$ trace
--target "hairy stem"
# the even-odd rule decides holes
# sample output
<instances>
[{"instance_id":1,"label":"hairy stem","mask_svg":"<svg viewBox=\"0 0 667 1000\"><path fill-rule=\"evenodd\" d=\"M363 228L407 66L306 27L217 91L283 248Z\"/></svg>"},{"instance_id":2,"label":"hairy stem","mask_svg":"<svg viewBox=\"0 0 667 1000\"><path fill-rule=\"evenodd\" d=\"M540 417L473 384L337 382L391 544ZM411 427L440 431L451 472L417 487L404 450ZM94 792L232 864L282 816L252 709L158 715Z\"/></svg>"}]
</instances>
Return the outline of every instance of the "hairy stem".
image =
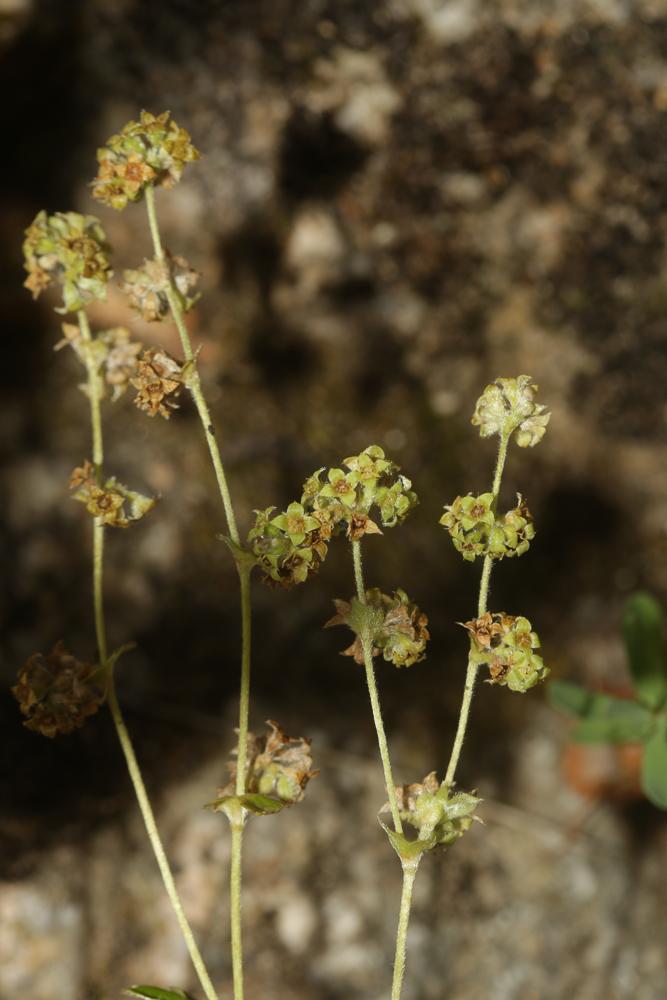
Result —
<instances>
[{"instance_id":1,"label":"hairy stem","mask_svg":"<svg viewBox=\"0 0 667 1000\"><path fill-rule=\"evenodd\" d=\"M229 536L235 546L240 546L240 537L232 501L210 412L201 385L196 363L196 358L183 316L183 311L178 294L170 279L167 295L172 316L178 331L185 359L193 364L188 384L202 425L225 514ZM240 582L241 608L242 652L237 757L236 794L241 796L245 792L251 661L251 610L249 569L237 561ZM232 849L230 879L230 894L234 991L235 1000L243 1000L241 917L241 873L242 845L245 811L242 811L237 825L232 824ZM165 260L157 218L154 187L148 184L145 193L149 226L156 259Z\"/></svg>"},{"instance_id":2,"label":"hairy stem","mask_svg":"<svg viewBox=\"0 0 667 1000\"><path fill-rule=\"evenodd\" d=\"M232 964L234 997L238 1000L242 1000L244 993L243 966L242 927L241 919L242 915L241 883L242 879L242 844L244 828L244 822L242 818L239 822L231 822L231 851L230 884L231 934Z\"/></svg>"},{"instance_id":3,"label":"hairy stem","mask_svg":"<svg viewBox=\"0 0 667 1000\"><path fill-rule=\"evenodd\" d=\"M109 665L103 597L104 543L104 526L99 518L95 518L93 532L93 590L96 636L101 667L108 667L107 698L112 717L134 789L149 840L153 849L164 885L201 985L208 1000L219 1000L212 984L181 903L158 830L141 772L116 694L113 667ZM88 349L85 354L88 377L88 386L93 444L93 457L97 478L101 481L104 455L101 416L99 376L92 352ZM93 342L86 313L82 310L77 314L83 341L88 345Z\"/></svg>"},{"instance_id":4,"label":"hairy stem","mask_svg":"<svg viewBox=\"0 0 667 1000\"><path fill-rule=\"evenodd\" d=\"M450 788L452 787L468 724L470 711L479 665L469 657L457 730L452 751L443 784ZM497 505L501 482L506 459L509 435L501 435L499 445L492 488L494 511ZM484 558L479 590L477 614L478 618L485 614L487 607L491 573L493 561L487 554Z\"/></svg>"},{"instance_id":5,"label":"hairy stem","mask_svg":"<svg viewBox=\"0 0 667 1000\"><path fill-rule=\"evenodd\" d=\"M400 1000L406 960L407 933L411 907L413 887L419 864L420 857L409 861L402 860L403 874L403 882L398 925L397 929L391 1000Z\"/></svg>"},{"instance_id":6,"label":"hairy stem","mask_svg":"<svg viewBox=\"0 0 667 1000\"><path fill-rule=\"evenodd\" d=\"M372 637L364 633L361 637L367 682L380 753L384 772L384 778L392 816L395 828L399 833L403 832L402 824L399 812L386 735L382 718L372 659ZM355 579L358 599L361 604L366 604L366 594L364 584L360 541L353 540L352 545Z\"/></svg>"}]
</instances>

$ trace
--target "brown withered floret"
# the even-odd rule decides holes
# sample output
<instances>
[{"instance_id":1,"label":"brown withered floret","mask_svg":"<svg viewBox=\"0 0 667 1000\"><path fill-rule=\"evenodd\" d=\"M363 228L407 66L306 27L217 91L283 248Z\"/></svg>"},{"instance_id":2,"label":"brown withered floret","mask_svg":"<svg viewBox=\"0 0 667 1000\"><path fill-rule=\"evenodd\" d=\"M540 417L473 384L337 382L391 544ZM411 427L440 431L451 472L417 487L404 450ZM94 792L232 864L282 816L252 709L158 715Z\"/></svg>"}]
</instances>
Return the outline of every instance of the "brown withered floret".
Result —
<instances>
[{"instance_id":1,"label":"brown withered floret","mask_svg":"<svg viewBox=\"0 0 667 1000\"><path fill-rule=\"evenodd\" d=\"M22 712L27 718L23 725L50 738L58 734L67 734L82 726L88 717L96 712L105 699L106 691L101 673L94 665L80 661L66 651L61 640L53 648L50 654L34 653L19 671L17 683L12 689Z\"/></svg>"},{"instance_id":2,"label":"brown withered floret","mask_svg":"<svg viewBox=\"0 0 667 1000\"><path fill-rule=\"evenodd\" d=\"M366 514L362 512L353 512L348 523L347 537L353 540L360 540L365 534L382 534L381 530L375 522Z\"/></svg>"},{"instance_id":3,"label":"brown withered floret","mask_svg":"<svg viewBox=\"0 0 667 1000\"><path fill-rule=\"evenodd\" d=\"M502 613L493 614L487 612L479 618L462 623L481 650L489 650L498 645L503 635L511 624L511 617Z\"/></svg>"},{"instance_id":4,"label":"brown withered floret","mask_svg":"<svg viewBox=\"0 0 667 1000\"><path fill-rule=\"evenodd\" d=\"M183 385L183 366L162 349L150 348L144 352L138 362L136 376L129 381L138 391L134 401L138 408L146 412L152 417L158 414L168 420L173 410L178 408L177 398Z\"/></svg>"}]
</instances>

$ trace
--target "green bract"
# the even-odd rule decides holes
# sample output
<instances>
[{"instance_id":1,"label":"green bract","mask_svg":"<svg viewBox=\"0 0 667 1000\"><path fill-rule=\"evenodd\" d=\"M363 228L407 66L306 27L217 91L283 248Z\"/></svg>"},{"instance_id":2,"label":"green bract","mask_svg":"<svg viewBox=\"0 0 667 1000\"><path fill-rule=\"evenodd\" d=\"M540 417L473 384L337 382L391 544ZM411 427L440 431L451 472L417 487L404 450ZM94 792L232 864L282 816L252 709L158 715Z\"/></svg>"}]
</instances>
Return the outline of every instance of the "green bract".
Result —
<instances>
[{"instance_id":1,"label":"green bract","mask_svg":"<svg viewBox=\"0 0 667 1000\"><path fill-rule=\"evenodd\" d=\"M99 167L97 176L94 180L92 194L95 199L118 210L125 208L128 202L138 200L149 183L157 186L172 187L180 180L186 163L199 159L199 151L192 145L189 133L170 118L170 112L165 112L157 116L142 110L139 122L131 121L126 124L120 133L110 137L104 147L100 148L97 153Z\"/></svg>"},{"instance_id":2,"label":"green bract","mask_svg":"<svg viewBox=\"0 0 667 1000\"><path fill-rule=\"evenodd\" d=\"M507 686L511 690L524 693L548 675L549 671L535 650L540 648L539 637L532 631L530 622L525 617L487 612L479 618L464 623L471 636L471 658L478 663L488 665L490 674L489 683Z\"/></svg>"},{"instance_id":3,"label":"green bract","mask_svg":"<svg viewBox=\"0 0 667 1000\"><path fill-rule=\"evenodd\" d=\"M25 232L23 251L28 276L24 284L36 299L50 284L59 283L63 288L63 306L55 311L62 313L78 311L93 301L106 298L108 280L113 273L107 256L109 248L104 231L96 218L72 212L49 215L42 210Z\"/></svg>"},{"instance_id":4,"label":"green bract","mask_svg":"<svg viewBox=\"0 0 667 1000\"><path fill-rule=\"evenodd\" d=\"M485 493L478 496L470 495L456 498L453 503L445 508L445 512L438 522L450 532L454 546L467 561L472 561L478 556L490 556L495 559L521 555L529 548L529 544L535 534L532 517L520 494L517 494L517 507L506 513L502 518L496 517L493 493Z\"/></svg>"},{"instance_id":5,"label":"green bract","mask_svg":"<svg viewBox=\"0 0 667 1000\"><path fill-rule=\"evenodd\" d=\"M477 402L471 422L480 428L480 436L485 437L495 434L508 437L516 431L516 442L521 447L533 447L543 438L550 416L544 406L535 402L535 398L538 388L530 376L521 375L516 378L499 378L493 383L487 386Z\"/></svg>"}]
</instances>

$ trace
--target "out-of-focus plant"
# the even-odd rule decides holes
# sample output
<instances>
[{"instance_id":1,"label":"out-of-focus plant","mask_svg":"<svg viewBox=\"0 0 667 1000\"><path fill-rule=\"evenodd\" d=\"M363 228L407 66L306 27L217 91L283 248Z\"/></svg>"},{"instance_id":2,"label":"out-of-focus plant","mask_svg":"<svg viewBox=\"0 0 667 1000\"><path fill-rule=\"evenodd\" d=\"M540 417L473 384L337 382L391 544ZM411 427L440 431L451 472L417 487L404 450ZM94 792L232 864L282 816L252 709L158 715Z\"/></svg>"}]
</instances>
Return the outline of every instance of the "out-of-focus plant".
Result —
<instances>
[{"instance_id":1,"label":"out-of-focus plant","mask_svg":"<svg viewBox=\"0 0 667 1000\"><path fill-rule=\"evenodd\" d=\"M633 681L634 697L622 698L609 693L595 692L568 681L557 680L549 683L549 698L554 707L577 719L570 739L583 744L639 744L643 746L641 774L641 786L647 798L660 809L667 809L667 658L664 642L664 616L660 606L651 594L640 592L631 596L625 606L622 623L629 671Z\"/></svg>"}]
</instances>

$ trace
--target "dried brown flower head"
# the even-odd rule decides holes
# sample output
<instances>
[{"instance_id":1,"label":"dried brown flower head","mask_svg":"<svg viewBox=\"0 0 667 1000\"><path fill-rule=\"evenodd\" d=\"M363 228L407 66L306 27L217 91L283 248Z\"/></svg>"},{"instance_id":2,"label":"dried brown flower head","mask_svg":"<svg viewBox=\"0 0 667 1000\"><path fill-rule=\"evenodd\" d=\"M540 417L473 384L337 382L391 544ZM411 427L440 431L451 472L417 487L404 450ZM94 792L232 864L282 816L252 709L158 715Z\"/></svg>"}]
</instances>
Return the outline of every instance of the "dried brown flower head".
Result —
<instances>
[{"instance_id":1,"label":"dried brown flower head","mask_svg":"<svg viewBox=\"0 0 667 1000\"><path fill-rule=\"evenodd\" d=\"M269 733L262 738L248 732L246 778L246 793L277 797L281 802L295 803L303 799L308 781L320 772L312 769L313 760L310 748L310 739L288 737L276 722L268 720ZM229 763L230 781L225 787L219 790L219 796L235 795L236 762Z\"/></svg>"},{"instance_id":2,"label":"dried brown flower head","mask_svg":"<svg viewBox=\"0 0 667 1000\"><path fill-rule=\"evenodd\" d=\"M19 671L17 683L12 689L22 712L27 718L23 725L48 737L70 733L83 725L87 718L96 713L106 696L106 687L103 674L99 668L78 660L66 651L63 642L59 641L48 655L34 653Z\"/></svg>"},{"instance_id":3,"label":"dried brown flower head","mask_svg":"<svg viewBox=\"0 0 667 1000\"><path fill-rule=\"evenodd\" d=\"M137 406L152 417L158 414L169 420L172 410L179 408L176 400L181 390L184 381L183 376L184 366L162 349L151 348L143 352L138 362L136 376L129 381L139 391L134 401Z\"/></svg>"}]
</instances>

